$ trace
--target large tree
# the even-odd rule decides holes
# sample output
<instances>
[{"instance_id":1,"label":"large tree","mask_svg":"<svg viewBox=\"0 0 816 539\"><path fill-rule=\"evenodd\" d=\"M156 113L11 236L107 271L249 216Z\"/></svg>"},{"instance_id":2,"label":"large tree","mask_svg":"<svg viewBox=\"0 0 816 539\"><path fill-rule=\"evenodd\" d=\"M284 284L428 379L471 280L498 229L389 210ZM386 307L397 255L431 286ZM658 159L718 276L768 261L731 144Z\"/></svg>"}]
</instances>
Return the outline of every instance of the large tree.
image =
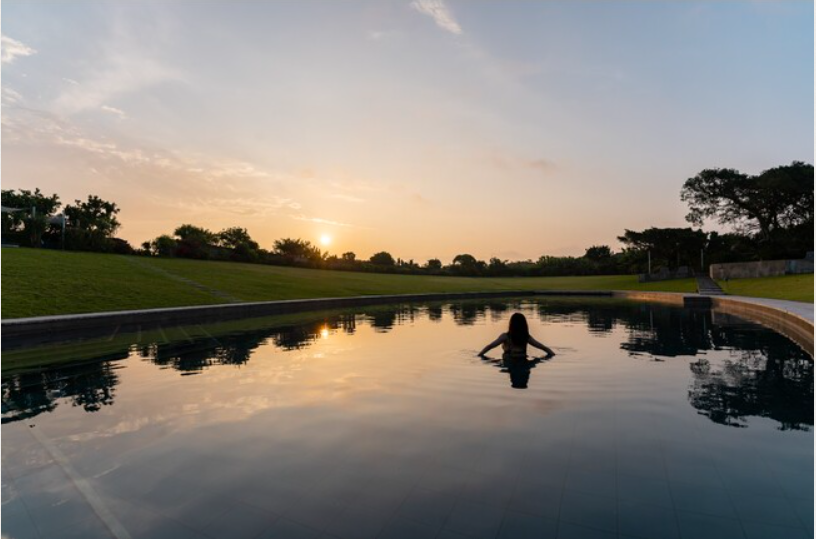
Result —
<instances>
[{"instance_id":1,"label":"large tree","mask_svg":"<svg viewBox=\"0 0 816 539\"><path fill-rule=\"evenodd\" d=\"M595 261L599 261L606 260L612 257L612 252L611 248L607 245L593 245L585 250L584 258Z\"/></svg>"},{"instance_id":2,"label":"large tree","mask_svg":"<svg viewBox=\"0 0 816 539\"><path fill-rule=\"evenodd\" d=\"M748 175L733 169L707 169L685 181L680 197L690 206L686 220L700 227L705 219L716 219L720 224L729 225L740 231L758 234L761 241L769 241L776 231L809 224L812 229L814 197L814 170L812 165L796 161L789 165L771 168L758 175Z\"/></svg>"},{"instance_id":3,"label":"large tree","mask_svg":"<svg viewBox=\"0 0 816 539\"><path fill-rule=\"evenodd\" d=\"M76 200L74 204L65 206L64 211L67 222L68 243L71 248L83 250L108 250L111 245L111 239L120 226L117 216L120 210L116 203L107 201L95 195L89 195L86 201Z\"/></svg>"},{"instance_id":4,"label":"large tree","mask_svg":"<svg viewBox=\"0 0 816 539\"><path fill-rule=\"evenodd\" d=\"M689 228L657 228L653 227L642 231L625 230L625 235L617 237L627 250L641 252L650 252L654 268L663 266L670 267L676 267L682 265L695 266L700 263L701 250L706 246L707 236L703 231Z\"/></svg>"},{"instance_id":5,"label":"large tree","mask_svg":"<svg viewBox=\"0 0 816 539\"><path fill-rule=\"evenodd\" d=\"M425 267L429 270L436 271L438 271L442 269L442 264L441 260L434 258L428 260Z\"/></svg>"},{"instance_id":6,"label":"large tree","mask_svg":"<svg viewBox=\"0 0 816 539\"><path fill-rule=\"evenodd\" d=\"M189 224L183 224L175 229L174 234L180 241L187 241L209 245L217 243L219 239L218 234L214 233L208 229Z\"/></svg>"},{"instance_id":7,"label":"large tree","mask_svg":"<svg viewBox=\"0 0 816 539\"><path fill-rule=\"evenodd\" d=\"M387 252L383 251L374 254L370 258L370 262L375 265L382 266L394 266L396 263L392 255Z\"/></svg>"},{"instance_id":8,"label":"large tree","mask_svg":"<svg viewBox=\"0 0 816 539\"><path fill-rule=\"evenodd\" d=\"M116 217L120 210L116 204L102 199L94 195L89 195L86 201L76 200L74 205L66 205L64 212L70 226L92 234L104 237L112 237L118 229L120 224Z\"/></svg>"},{"instance_id":9,"label":"large tree","mask_svg":"<svg viewBox=\"0 0 816 539\"><path fill-rule=\"evenodd\" d=\"M257 241L253 240L246 228L245 228L235 226L230 228L226 228L217 234L218 242L219 245L228 249L239 249L243 247L248 248L253 250L257 250L259 246Z\"/></svg>"},{"instance_id":10,"label":"large tree","mask_svg":"<svg viewBox=\"0 0 816 539\"><path fill-rule=\"evenodd\" d=\"M45 195L38 188L33 191L27 190L2 190L2 206L14 210L3 214L2 224L2 233L25 233L26 239L32 247L39 247L42 241L42 237L48 226L48 217L55 213L60 205L59 195L54 194L49 196Z\"/></svg>"},{"instance_id":11,"label":"large tree","mask_svg":"<svg viewBox=\"0 0 816 539\"><path fill-rule=\"evenodd\" d=\"M315 246L309 241L298 239L283 238L274 242L274 253L285 258L291 262L311 262L315 263L320 262L324 259L324 255L319 248Z\"/></svg>"}]
</instances>

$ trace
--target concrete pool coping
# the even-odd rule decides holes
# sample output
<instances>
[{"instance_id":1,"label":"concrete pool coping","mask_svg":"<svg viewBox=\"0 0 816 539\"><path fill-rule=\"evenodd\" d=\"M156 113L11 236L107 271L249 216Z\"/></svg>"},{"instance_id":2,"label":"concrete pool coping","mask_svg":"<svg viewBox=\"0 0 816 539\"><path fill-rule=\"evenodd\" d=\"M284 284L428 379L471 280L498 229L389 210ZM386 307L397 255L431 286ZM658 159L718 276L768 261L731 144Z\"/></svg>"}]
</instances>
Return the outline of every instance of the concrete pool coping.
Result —
<instances>
[{"instance_id":1,"label":"concrete pool coping","mask_svg":"<svg viewBox=\"0 0 816 539\"><path fill-rule=\"evenodd\" d=\"M813 355L814 347L814 323L813 304L790 301L736 296L707 296L689 293L638 291L597 291L508 290L506 291L377 295L268 301L136 310L87 313L10 319L2 321L2 337L15 339L41 336L103 328L119 329L124 326L144 324L182 324L186 322L216 321L337 308L420 301L438 301L514 297L612 297L639 301L664 303L688 307L711 308L762 324L788 336Z\"/></svg>"}]
</instances>

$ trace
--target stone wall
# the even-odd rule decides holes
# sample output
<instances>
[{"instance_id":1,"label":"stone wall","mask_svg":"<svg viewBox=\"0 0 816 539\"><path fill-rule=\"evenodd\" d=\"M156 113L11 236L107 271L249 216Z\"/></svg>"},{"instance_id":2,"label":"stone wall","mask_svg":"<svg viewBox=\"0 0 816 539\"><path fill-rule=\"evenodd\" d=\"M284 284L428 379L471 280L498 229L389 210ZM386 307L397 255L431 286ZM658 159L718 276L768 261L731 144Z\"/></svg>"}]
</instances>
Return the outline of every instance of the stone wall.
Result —
<instances>
[{"instance_id":1,"label":"stone wall","mask_svg":"<svg viewBox=\"0 0 816 539\"><path fill-rule=\"evenodd\" d=\"M814 264L812 260L802 259L797 260L777 260L739 263L713 264L710 267L710 275L712 279L735 279L764 277L797 274L814 273Z\"/></svg>"}]
</instances>

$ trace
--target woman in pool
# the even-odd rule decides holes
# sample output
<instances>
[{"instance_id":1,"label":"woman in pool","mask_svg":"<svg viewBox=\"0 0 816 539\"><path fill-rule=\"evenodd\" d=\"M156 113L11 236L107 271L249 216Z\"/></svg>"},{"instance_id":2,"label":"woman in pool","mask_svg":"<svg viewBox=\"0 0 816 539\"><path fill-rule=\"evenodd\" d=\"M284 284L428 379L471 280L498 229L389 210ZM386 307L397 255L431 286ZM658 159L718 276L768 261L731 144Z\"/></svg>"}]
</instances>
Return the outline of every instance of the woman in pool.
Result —
<instances>
[{"instance_id":1,"label":"woman in pool","mask_svg":"<svg viewBox=\"0 0 816 539\"><path fill-rule=\"evenodd\" d=\"M495 340L486 346L478 355L483 356L489 351L502 344L504 356L525 357L528 344L545 352L548 358L555 355L554 351L538 341L530 335L527 321L525 316L521 313L515 313L510 318L508 331L502 334Z\"/></svg>"}]
</instances>

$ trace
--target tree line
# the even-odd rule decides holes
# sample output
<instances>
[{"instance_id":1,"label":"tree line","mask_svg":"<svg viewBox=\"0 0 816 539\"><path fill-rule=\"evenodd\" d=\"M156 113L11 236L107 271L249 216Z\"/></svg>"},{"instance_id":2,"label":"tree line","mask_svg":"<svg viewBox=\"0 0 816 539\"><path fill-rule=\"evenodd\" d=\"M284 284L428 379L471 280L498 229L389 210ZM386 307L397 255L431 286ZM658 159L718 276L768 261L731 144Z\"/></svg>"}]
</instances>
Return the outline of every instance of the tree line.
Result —
<instances>
[{"instance_id":1,"label":"tree line","mask_svg":"<svg viewBox=\"0 0 816 539\"><path fill-rule=\"evenodd\" d=\"M208 260L224 260L349 271L471 276L541 276L627 274L645 272L649 260L652 270L675 269L682 266L702 270L712 263L802 257L813 248L813 166L802 162L795 162L751 176L732 169L706 169L683 183L681 198L689 207L687 222L701 228L705 219L712 219L729 228L729 232L704 231L700 228L650 228L640 231L626 230L618 238L623 247L617 252L607 245L592 245L580 256L542 256L536 260L510 261L494 257L486 261L467 253L457 254L448 265L436 258L421 262L396 258L385 250L361 260L354 252L331 255L309 241L297 238L281 238L266 249L251 237L247 229L236 226L217 231L190 224L182 224L170 234L164 234L135 248L114 235L119 227L117 205L93 195L65 206L59 219L53 219L61 204L58 195L45 195L38 190L2 190L2 206L23 210L3 214L3 240L29 246L62 247L68 249Z\"/></svg>"}]
</instances>

